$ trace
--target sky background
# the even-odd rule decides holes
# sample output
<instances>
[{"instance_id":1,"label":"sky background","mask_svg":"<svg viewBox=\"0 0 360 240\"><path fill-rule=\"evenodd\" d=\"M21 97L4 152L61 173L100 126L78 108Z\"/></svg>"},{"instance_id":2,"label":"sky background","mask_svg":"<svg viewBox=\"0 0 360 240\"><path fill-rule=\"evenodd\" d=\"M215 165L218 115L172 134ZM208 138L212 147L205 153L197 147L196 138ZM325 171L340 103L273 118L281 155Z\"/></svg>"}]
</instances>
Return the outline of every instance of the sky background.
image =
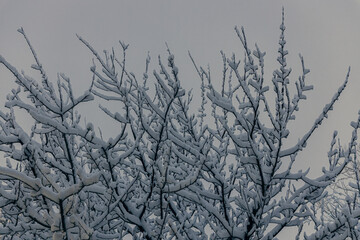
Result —
<instances>
[{"instance_id":1,"label":"sky background","mask_svg":"<svg viewBox=\"0 0 360 240\"><path fill-rule=\"evenodd\" d=\"M187 90L192 88L195 93L199 91L200 84L188 55L189 50L199 65L205 66L210 65L214 82L220 82L222 68L220 50L223 50L229 57L233 51L242 59L243 53L240 42L235 34L234 26L244 26L250 46L257 43L262 51L266 51L265 62L266 83L271 84L272 71L277 67L276 57L280 32L281 10L285 7L285 17L287 48L289 51L288 64L293 70L290 81L297 80L301 67L298 53L304 56L305 64L311 71L306 81L314 86L314 91L307 93L308 101L302 103L296 122L291 124L292 134L289 141L293 144L307 131L338 88L344 81L348 67L351 66L350 82L334 110L309 141L307 149L300 154L297 167L306 169L311 166L311 173L314 177L328 161L326 156L334 129L339 130L343 145L349 140L351 132L350 121L357 120L357 113L360 108L360 27L360 0L336 1L332 0L272 1L265 0L243 1L238 0L218 1L156 1L22 1L0 0L0 54L20 70L24 70L29 75L36 76L30 68L33 60L25 41L17 31L18 27L23 27L50 78L54 83L58 72L62 72L71 78L75 92L79 94L89 88L92 76L89 69L92 64L92 55L76 37L76 33L88 41L98 52L113 47L120 53L119 39L129 44L127 67L140 78L145 66L145 59L149 51L152 58L151 69L157 68L157 58L159 54L166 60L166 41L174 54L176 63L179 68L182 85ZM104 132L109 135L114 132L115 125L103 123L107 122L95 110L97 103L93 102L81 108L88 121L92 121L97 125L101 125ZM0 106L4 105L6 94L15 86L14 79L3 66L0 66ZM26 115L22 115L20 121L27 122ZM194 110L198 107L194 101Z\"/></svg>"}]
</instances>

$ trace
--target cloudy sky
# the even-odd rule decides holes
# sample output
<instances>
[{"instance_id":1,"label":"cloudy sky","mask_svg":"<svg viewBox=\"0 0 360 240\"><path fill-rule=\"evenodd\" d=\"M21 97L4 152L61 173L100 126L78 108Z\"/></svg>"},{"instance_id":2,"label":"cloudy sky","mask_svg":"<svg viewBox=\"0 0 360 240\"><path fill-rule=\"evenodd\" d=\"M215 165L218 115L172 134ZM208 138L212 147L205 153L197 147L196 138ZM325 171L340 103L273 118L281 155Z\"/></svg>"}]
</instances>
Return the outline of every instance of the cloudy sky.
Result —
<instances>
[{"instance_id":1,"label":"cloudy sky","mask_svg":"<svg viewBox=\"0 0 360 240\"><path fill-rule=\"evenodd\" d=\"M153 60L151 67L156 68L156 59L159 54L166 58L166 41L175 55L175 60L179 68L183 86L187 89L193 88L196 93L200 85L187 54L189 50L199 65L210 65L214 82L221 72L221 64L220 49L229 55L233 52L242 57L242 49L234 30L234 26L244 26L251 47L257 42L262 51L266 51L265 64L267 80L270 85L272 72L276 66L276 56L282 5L285 9L285 16L287 47L289 51L288 63L293 69L292 80L295 81L300 71L299 52L304 56L306 66L312 70L307 81L314 85L315 90L308 94L308 99L297 116L297 123L290 125L293 130L292 141L296 142L310 127L322 109L345 79L348 66L352 67L349 86L328 119L314 135L310 142L307 150L301 153L301 161L298 165L304 168L312 166L312 174L316 174L327 161L326 156L333 130L340 130L343 144L349 139L351 130L349 123L357 118L357 112L360 107L360 27L360 0L335 1L331 0L273 1L264 0L246 1L236 0L218 1L94 1L21 1L1 0L0 5L0 54L19 69L31 75L34 73L29 68L33 61L24 40L16 30L20 27L24 28L49 76L55 81L57 72L64 72L71 78L77 93L81 93L89 87L91 80L90 68L92 56L77 38L77 33L88 41L99 51L113 47L119 51L118 39L130 44L128 55L128 68L139 76L143 71L148 50ZM0 106L4 103L6 95L14 85L14 79L2 65L0 71ZM87 118L99 125L104 121L88 111ZM95 103L84 108L84 112L96 107ZM109 133L114 132L112 125L103 130Z\"/></svg>"},{"instance_id":2,"label":"cloudy sky","mask_svg":"<svg viewBox=\"0 0 360 240\"><path fill-rule=\"evenodd\" d=\"M189 50L200 66L209 64L215 81L221 72L221 58L218 51L222 50L229 55L233 52L242 55L240 43L234 31L234 26L244 26L251 46L256 42L262 50L267 52L265 59L266 74L270 85L272 71L276 65L276 56L282 5L285 9L285 15L287 47L289 51L288 63L293 69L292 78L295 82L300 71L299 52L304 56L306 65L311 71L307 80L316 87L314 91L308 94L308 99L297 116L298 122L291 126L294 130L292 138L294 142L309 128L324 106L344 80L348 66L352 67L350 82L344 94L329 117L309 142L309 148L300 155L304 159L301 166L321 166L324 161L332 133L336 129L341 131L344 143L349 138L351 129L348 122L356 119L360 103L360 46L360 1L351 0L343 1L322 0L314 1L268 1L264 0L250 1L128 1L21 1L1 0L0 5L0 53L13 65L31 75L33 73L29 67L33 62L30 53L23 38L16 30L20 27L24 28L49 76L55 81L57 72L64 72L72 79L76 92L80 93L88 88L91 81L90 67L92 56L77 38L77 33L88 41L99 51L113 47L119 51L118 39L129 43L128 60L128 68L139 76L144 69L146 57L148 50L153 60L152 67L156 68L156 59L159 54L166 57L165 41L174 53L176 62L179 67L183 86L187 89L198 90L200 85L187 54ZM1 65L0 70L0 102L4 102L6 94L14 85L13 77ZM88 119L96 122L89 112ZM97 104L88 106L87 110L93 108ZM110 127L104 131L113 131Z\"/></svg>"},{"instance_id":3,"label":"cloudy sky","mask_svg":"<svg viewBox=\"0 0 360 240\"><path fill-rule=\"evenodd\" d=\"M343 138L348 138L350 132L349 121L356 119L357 111L360 107L360 61L359 57L360 49L360 1L351 0L343 1L322 0L316 1L238 1L172 1L18 1L2 0L0 4L0 53L11 63L28 74L33 74L29 67L34 62L23 38L16 30L20 27L24 28L50 77L55 81L57 72L65 72L72 80L78 94L87 89L91 81L90 67L92 56L77 38L77 33L88 41L99 51L113 47L119 51L118 39L129 43L128 60L129 69L140 76L144 68L148 50L153 60L152 67L156 68L156 59L159 54L166 57L165 41L174 53L179 67L183 86L188 89L198 90L200 84L186 52L191 52L199 65L210 65L214 79L221 74L221 58L218 51L222 50L229 55L233 52L241 56L242 50L234 30L234 26L244 26L251 46L257 43L262 50L267 52L265 59L266 72L269 84L275 64L282 5L285 9L285 15L287 47L289 51L288 63L293 69L292 78L295 82L300 71L299 52L304 56L307 67L311 69L308 80L315 87L314 91L308 94L308 100L298 115L298 123L293 126L296 131L293 135L295 140L308 129L323 107L344 80L348 66L352 67L350 83L343 97L310 142L311 147L304 154L305 161L319 162L318 157L325 156L333 129L341 130ZM14 85L13 78L0 66L0 102L4 101L6 94Z\"/></svg>"}]
</instances>

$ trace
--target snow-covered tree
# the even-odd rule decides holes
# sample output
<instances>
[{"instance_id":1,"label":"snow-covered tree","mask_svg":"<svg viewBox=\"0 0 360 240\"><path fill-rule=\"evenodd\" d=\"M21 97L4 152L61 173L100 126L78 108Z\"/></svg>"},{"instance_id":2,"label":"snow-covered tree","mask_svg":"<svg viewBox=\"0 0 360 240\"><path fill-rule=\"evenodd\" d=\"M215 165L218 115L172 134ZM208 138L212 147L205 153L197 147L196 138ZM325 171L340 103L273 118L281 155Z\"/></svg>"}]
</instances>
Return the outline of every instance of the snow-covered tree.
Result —
<instances>
[{"instance_id":1,"label":"snow-covered tree","mask_svg":"<svg viewBox=\"0 0 360 240\"><path fill-rule=\"evenodd\" d=\"M315 225L315 230L320 233L313 234L309 239L360 239L360 228L359 224L360 212L360 192L359 153L358 146L354 147L349 162L331 185L327 188L328 194L327 196L316 204L319 218ZM329 159L339 159L344 153L339 141L336 144L338 145L337 149L329 152ZM336 141L335 137L331 145L333 146ZM357 154L355 154L355 149L357 149ZM355 123L351 124L356 127Z\"/></svg>"},{"instance_id":2,"label":"snow-covered tree","mask_svg":"<svg viewBox=\"0 0 360 240\"><path fill-rule=\"evenodd\" d=\"M0 233L5 239L118 239L126 238L145 239L273 239L287 227L298 227L298 239L303 232L303 223L310 220L318 232L308 238L326 237L331 231L341 234L354 234L350 230L356 225L359 212L344 213L337 221L352 217L350 223L343 222L344 229L321 220L315 206L326 194L325 190L341 172L355 154L356 139L359 120L351 124L355 128L347 149L336 147L335 134L329 157L329 163L316 179L308 178L309 169L293 169L297 154L306 148L307 141L327 116L347 84L349 75L308 131L292 147L285 147L290 133L288 124L294 120L301 101L306 99L305 93L313 88L305 81L309 71L300 55L302 74L296 81L290 80L291 68L287 67L284 16L282 22L277 61L279 65L268 83L264 78L264 53L257 46L251 51L243 28L235 30L244 50L244 58L239 60L234 54L229 58L222 51L223 69L221 90L215 88L210 70L198 66L190 54L190 58L201 82L201 101L199 112L194 114L190 107L192 95L181 87L180 70L170 49L166 60L158 59L158 68L150 72L150 57L146 58L144 74L140 77L129 71L126 62L127 44L120 42L123 54L119 58L112 50L99 54L84 38L78 37L94 56L94 64L91 68L93 78L88 91L80 96L74 96L69 78L59 73L57 81L50 81L24 31L20 29L34 57L32 68L39 72L38 81L19 71L0 55L0 61L14 76L18 85L8 96L6 103L7 112L0 112L0 150L5 156L0 167L0 210L1 214ZM76 108L95 98L115 102L116 110L100 106L105 115L117 121L115 138L106 139L90 124L82 125ZM34 123L30 130L15 120L19 109L25 110Z\"/></svg>"}]
</instances>

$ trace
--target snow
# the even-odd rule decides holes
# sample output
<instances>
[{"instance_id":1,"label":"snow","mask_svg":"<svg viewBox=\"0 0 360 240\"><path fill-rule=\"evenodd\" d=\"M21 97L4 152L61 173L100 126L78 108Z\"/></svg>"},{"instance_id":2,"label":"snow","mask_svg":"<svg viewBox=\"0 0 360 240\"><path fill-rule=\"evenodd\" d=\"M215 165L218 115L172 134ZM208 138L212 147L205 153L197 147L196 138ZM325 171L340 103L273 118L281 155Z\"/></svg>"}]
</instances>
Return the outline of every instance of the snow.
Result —
<instances>
[{"instance_id":1,"label":"snow","mask_svg":"<svg viewBox=\"0 0 360 240\"><path fill-rule=\"evenodd\" d=\"M354 132L347 147L338 147L335 133L328 153L329 163L318 177L312 178L308 175L310 168L295 171L294 163L298 161L298 153L306 148L309 139L327 117L348 83L349 71L344 82L319 114L308 131L298 138L298 143L291 145L288 138L291 134L288 123L295 120L295 113L299 108L299 102L306 99L305 92L314 89L305 80L309 71L300 55L302 74L294 84L289 80L293 70L287 66L284 16L281 24L277 63L271 82L264 79L264 52L255 44L255 50L250 49L244 29L234 28L244 49L245 59L240 61L234 54L228 59L222 51L224 68L221 91L216 90L209 68L198 68L190 55L201 81L201 100L198 117L190 111L191 97L182 87L180 80L181 69L176 64L175 57L168 48L167 64L163 64L159 55L157 68L149 75L150 58L146 58L146 69L142 76L143 83L126 67L127 44L120 42L124 59L119 59L113 50L100 54L86 41L78 36L79 40L88 48L95 58L90 70L94 78L91 87L78 96L73 95L70 79L60 72L55 88L50 82L23 30L19 30L27 41L36 63L30 66L41 75L38 81L20 72L0 55L0 61L15 77L18 88L10 93L6 103L7 113L0 112L0 149L10 159L5 167L0 167L0 211L4 220L0 225L0 234L31 234L28 236L58 239L112 239L130 236L136 239L216 239L220 238L249 239L276 239L281 232L288 228L298 228L299 234L307 239L336 239L358 236L358 222L360 211L356 203L356 195L350 195L343 199L346 203L332 219L324 221L323 211L318 208L334 180L356 157L357 135L360 119L351 123ZM116 120L112 138L100 137L93 123L82 121L76 111L80 105L93 101L95 97L116 104L99 105L104 115ZM30 130L18 124L15 117L19 108L32 119ZM310 221L318 231L307 234L302 225ZM353 191L359 191L359 184L349 183ZM211 105L211 110L205 109L208 100Z\"/></svg>"}]
</instances>

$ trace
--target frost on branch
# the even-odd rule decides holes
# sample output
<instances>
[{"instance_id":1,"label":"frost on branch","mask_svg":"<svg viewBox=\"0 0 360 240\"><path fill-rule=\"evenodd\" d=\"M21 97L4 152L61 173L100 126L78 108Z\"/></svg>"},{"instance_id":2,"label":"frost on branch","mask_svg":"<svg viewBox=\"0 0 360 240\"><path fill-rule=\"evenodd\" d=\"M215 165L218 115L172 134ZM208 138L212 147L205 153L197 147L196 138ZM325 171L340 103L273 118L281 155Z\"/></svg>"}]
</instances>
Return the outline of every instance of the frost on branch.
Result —
<instances>
[{"instance_id":1,"label":"frost on branch","mask_svg":"<svg viewBox=\"0 0 360 240\"><path fill-rule=\"evenodd\" d=\"M293 83L287 60L284 17L280 26L280 37L277 61L280 66L273 73L271 81L267 81L264 76L265 56L256 43L254 51L250 48L243 28L235 30L246 55L243 59L221 53L223 65L221 90L214 88L209 68L198 67L190 54L190 58L201 81L201 103L197 115L190 111L192 96L181 87L181 67L177 66L175 57L168 47L168 57L157 57L157 69L150 70L150 55L145 61L145 68L141 79L128 70L126 63L127 44L120 42L120 57L112 50L99 54L85 39L78 37L95 59L90 69L93 77L89 90L80 96L74 96L69 77L59 73L56 85L50 81L24 31L20 29L35 59L32 69L39 72L41 78L37 81L20 72L0 55L0 62L15 76L18 88L9 93L6 104L7 112L1 112L0 150L5 154L6 166L0 167L0 203L1 213L0 234L25 239L120 239L124 238L143 239L273 239L287 227L298 227L299 236L303 236L303 225L310 220L319 235L305 236L311 239L330 236L329 232L343 230L339 234L346 234L357 224L358 210L346 209L332 222L321 221L315 207L326 194L326 189L354 157L359 121L352 123L354 132L348 148L336 147L335 135L329 154L329 165L313 180L308 175L309 169L292 169L298 153L305 149L308 140L333 107L346 86L349 75L308 131L298 137L299 142L293 146L285 148L290 131L287 123L294 121L301 101L306 99L306 92L314 88L305 80L309 71L300 55L301 76ZM79 105L95 98L117 103L115 109L100 105L104 115L115 120L114 137L107 139L95 132L93 124L82 125L76 110ZM32 131L27 131L16 118L17 109L25 110L33 121Z\"/></svg>"}]
</instances>

